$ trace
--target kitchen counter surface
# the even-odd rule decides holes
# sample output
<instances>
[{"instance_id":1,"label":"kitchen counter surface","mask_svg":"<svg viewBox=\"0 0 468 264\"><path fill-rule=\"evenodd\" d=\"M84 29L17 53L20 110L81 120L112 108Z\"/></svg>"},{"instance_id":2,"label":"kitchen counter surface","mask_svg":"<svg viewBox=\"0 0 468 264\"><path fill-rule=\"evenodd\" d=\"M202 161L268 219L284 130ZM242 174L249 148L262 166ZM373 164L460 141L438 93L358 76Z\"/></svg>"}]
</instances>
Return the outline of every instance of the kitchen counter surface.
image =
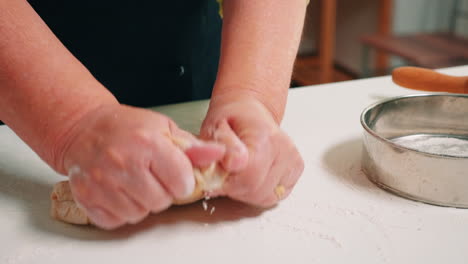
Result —
<instances>
[{"instance_id":1,"label":"kitchen counter surface","mask_svg":"<svg viewBox=\"0 0 468 264\"><path fill-rule=\"evenodd\" d=\"M294 191L289 198L273 209L264 211L225 199L210 200L207 206L216 208L213 214L203 210L201 202L186 206L174 207L160 214L151 216L139 225L125 227L111 232L57 222L49 217L49 195L54 183L64 179L49 168L6 126L0 127L0 232L1 236L0 263L51 263L69 264L100 263L283 263L466 263L468 258L468 210L433 206L398 197L374 186L360 170L362 128L359 121L360 114L365 107L379 100L395 96L419 93L393 85L389 77L376 78L291 89L286 115L282 126L296 143L305 161L306 168ZM155 108L173 117L181 126L196 132L208 104L203 101ZM442 70L452 75L468 75L468 66Z\"/></svg>"}]
</instances>

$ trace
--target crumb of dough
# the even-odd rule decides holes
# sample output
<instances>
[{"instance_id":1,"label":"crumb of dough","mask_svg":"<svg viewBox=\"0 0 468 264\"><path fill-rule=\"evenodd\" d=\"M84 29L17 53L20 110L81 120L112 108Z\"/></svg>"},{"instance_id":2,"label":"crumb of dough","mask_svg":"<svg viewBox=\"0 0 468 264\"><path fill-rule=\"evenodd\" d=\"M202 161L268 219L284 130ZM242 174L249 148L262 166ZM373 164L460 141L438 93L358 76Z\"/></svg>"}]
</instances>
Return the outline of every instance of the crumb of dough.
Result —
<instances>
[{"instance_id":1,"label":"crumb of dough","mask_svg":"<svg viewBox=\"0 0 468 264\"><path fill-rule=\"evenodd\" d=\"M284 186L282 185L278 185L275 189L275 194L277 195L278 199L281 199L284 195L286 191Z\"/></svg>"}]
</instances>

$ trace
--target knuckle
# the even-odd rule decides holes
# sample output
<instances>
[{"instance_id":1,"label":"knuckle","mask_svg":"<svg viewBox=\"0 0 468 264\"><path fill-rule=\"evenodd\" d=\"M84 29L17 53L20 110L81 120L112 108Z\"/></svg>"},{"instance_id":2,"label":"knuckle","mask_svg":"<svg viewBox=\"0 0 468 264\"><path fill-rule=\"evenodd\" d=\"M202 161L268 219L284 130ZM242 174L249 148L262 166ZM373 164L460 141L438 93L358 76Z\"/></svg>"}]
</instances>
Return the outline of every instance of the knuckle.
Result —
<instances>
[{"instance_id":1,"label":"knuckle","mask_svg":"<svg viewBox=\"0 0 468 264\"><path fill-rule=\"evenodd\" d=\"M98 184L102 183L104 180L104 172L99 168L93 168L89 170L87 174L90 180L95 183Z\"/></svg>"},{"instance_id":2,"label":"knuckle","mask_svg":"<svg viewBox=\"0 0 468 264\"><path fill-rule=\"evenodd\" d=\"M104 152L108 161L116 167L122 169L125 167L125 159L121 151L114 147L108 147Z\"/></svg>"},{"instance_id":3,"label":"knuckle","mask_svg":"<svg viewBox=\"0 0 468 264\"><path fill-rule=\"evenodd\" d=\"M144 128L138 128L140 129L135 129L132 136L133 140L140 143L144 145L149 145L153 143L154 141L154 132L151 130Z\"/></svg>"}]
</instances>

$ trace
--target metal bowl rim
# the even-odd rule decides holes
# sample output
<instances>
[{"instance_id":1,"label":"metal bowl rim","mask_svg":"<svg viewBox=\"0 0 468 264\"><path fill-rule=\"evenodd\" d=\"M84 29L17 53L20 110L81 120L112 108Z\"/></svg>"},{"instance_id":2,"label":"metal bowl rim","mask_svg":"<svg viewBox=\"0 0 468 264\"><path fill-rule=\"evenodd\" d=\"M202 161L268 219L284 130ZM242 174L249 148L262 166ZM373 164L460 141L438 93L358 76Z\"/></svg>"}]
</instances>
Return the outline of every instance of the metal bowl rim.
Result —
<instances>
[{"instance_id":1,"label":"metal bowl rim","mask_svg":"<svg viewBox=\"0 0 468 264\"><path fill-rule=\"evenodd\" d=\"M376 107L391 102L409 98L424 97L440 97L438 96L447 97L459 97L468 98L468 95L463 94L447 93L423 93L421 94L414 94L399 96L394 97L380 100L376 102L365 108L362 112L360 116L360 122L365 131L371 135L375 138L398 149L405 151L413 152L422 155L432 157L442 158L447 159L457 159L464 160L468 158L464 157L460 157L438 154L434 154L413 149L408 148L401 145L397 144L390 140L381 136L370 128L367 124L364 119L365 115Z\"/></svg>"}]
</instances>

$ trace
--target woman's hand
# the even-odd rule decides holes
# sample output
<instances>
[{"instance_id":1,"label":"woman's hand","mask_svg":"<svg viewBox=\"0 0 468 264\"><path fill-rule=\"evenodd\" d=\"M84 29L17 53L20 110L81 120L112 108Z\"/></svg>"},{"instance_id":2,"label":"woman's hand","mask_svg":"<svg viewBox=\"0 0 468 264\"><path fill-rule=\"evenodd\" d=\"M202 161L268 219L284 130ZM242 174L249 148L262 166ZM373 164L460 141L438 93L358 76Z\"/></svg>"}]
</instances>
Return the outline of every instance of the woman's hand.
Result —
<instances>
[{"instance_id":1,"label":"woman's hand","mask_svg":"<svg viewBox=\"0 0 468 264\"><path fill-rule=\"evenodd\" d=\"M224 157L225 148L215 143L207 143L199 140L189 133L178 128L175 123L165 116L151 111L122 105L102 106L83 117L70 131L57 149L58 153L55 169L69 175L72 192L76 201L86 212L93 223L102 228L112 229L127 223L137 223L151 212L159 212L169 207L174 199L181 199L193 193L195 183L192 166L203 167ZM180 146L180 142L184 142L184 146Z\"/></svg>"},{"instance_id":2,"label":"woman's hand","mask_svg":"<svg viewBox=\"0 0 468 264\"><path fill-rule=\"evenodd\" d=\"M201 130L201 137L218 141L226 146L226 153L221 163L224 169L230 174L222 190L218 195L226 195L234 199L263 207L270 207L288 195L302 173L304 167L302 159L291 139L282 131L269 110L258 100L253 97L228 94L216 96L212 99L208 113Z\"/></svg>"}]
</instances>

